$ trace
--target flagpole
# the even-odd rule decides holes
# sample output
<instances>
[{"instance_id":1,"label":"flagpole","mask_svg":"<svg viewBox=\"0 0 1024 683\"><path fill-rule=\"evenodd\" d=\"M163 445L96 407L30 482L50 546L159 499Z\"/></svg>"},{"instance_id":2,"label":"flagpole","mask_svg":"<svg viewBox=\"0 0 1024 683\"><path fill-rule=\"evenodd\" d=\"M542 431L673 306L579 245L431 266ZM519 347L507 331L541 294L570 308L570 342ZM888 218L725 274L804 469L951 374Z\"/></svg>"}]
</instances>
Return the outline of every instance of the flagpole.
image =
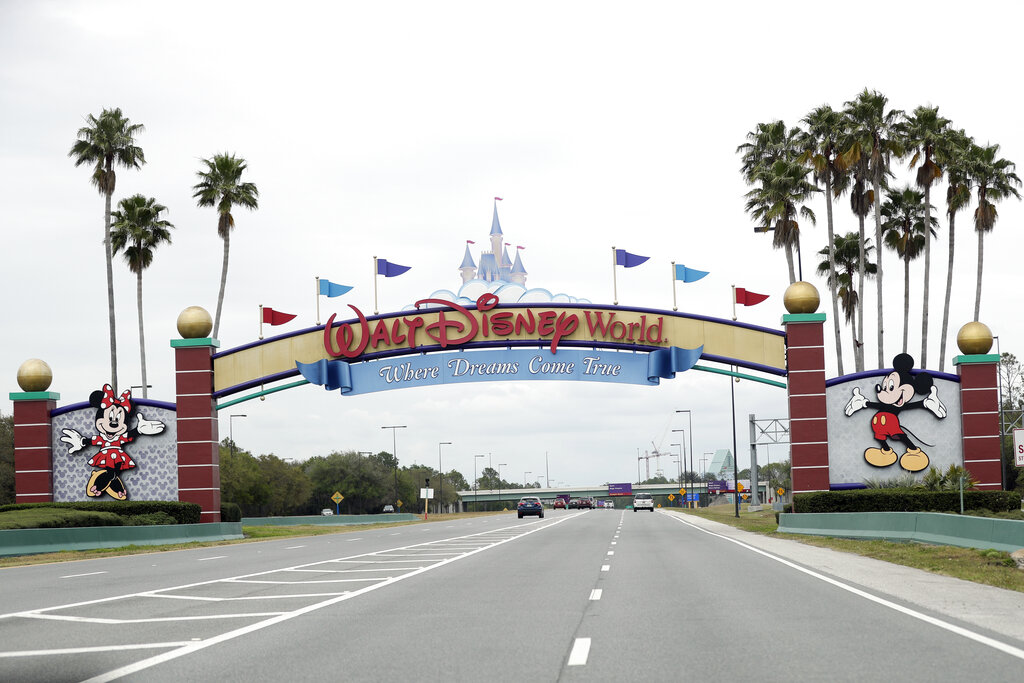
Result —
<instances>
[{"instance_id":1,"label":"flagpole","mask_svg":"<svg viewBox=\"0 0 1024 683\"><path fill-rule=\"evenodd\" d=\"M319 282L320 278L317 276L315 277L316 299L316 325L321 325L320 320L319 297L320 296L319 289Z\"/></svg>"},{"instance_id":2,"label":"flagpole","mask_svg":"<svg viewBox=\"0 0 1024 683\"><path fill-rule=\"evenodd\" d=\"M378 272L377 257L375 256L373 257L374 265L374 271L373 275L374 285L374 315L378 315L377 290L377 280Z\"/></svg>"},{"instance_id":3,"label":"flagpole","mask_svg":"<svg viewBox=\"0 0 1024 683\"><path fill-rule=\"evenodd\" d=\"M261 340L264 338L262 329L263 327L263 305L259 305L259 339Z\"/></svg>"},{"instance_id":4,"label":"flagpole","mask_svg":"<svg viewBox=\"0 0 1024 683\"><path fill-rule=\"evenodd\" d=\"M733 322L737 320L736 311L736 286L732 284L732 311L733 313L732 318Z\"/></svg>"},{"instance_id":5,"label":"flagpole","mask_svg":"<svg viewBox=\"0 0 1024 683\"><path fill-rule=\"evenodd\" d=\"M617 263L616 254L616 248L612 245L612 250L613 258L612 262L613 270L613 304L617 306L617 291L616 268Z\"/></svg>"},{"instance_id":6,"label":"flagpole","mask_svg":"<svg viewBox=\"0 0 1024 683\"><path fill-rule=\"evenodd\" d=\"M675 261L671 261L672 278L673 300L673 311L677 311L676 288L675 281L676 283Z\"/></svg>"}]
</instances>

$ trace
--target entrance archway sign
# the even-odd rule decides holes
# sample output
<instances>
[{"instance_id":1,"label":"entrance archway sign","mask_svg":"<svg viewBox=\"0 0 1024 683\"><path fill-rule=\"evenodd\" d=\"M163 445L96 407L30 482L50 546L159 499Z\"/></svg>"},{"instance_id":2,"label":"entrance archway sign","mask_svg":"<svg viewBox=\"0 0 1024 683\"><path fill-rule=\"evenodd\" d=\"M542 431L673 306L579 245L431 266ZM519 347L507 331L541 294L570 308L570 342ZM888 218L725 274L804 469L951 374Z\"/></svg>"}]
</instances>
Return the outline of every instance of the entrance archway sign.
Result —
<instances>
[{"instance_id":1,"label":"entrance archway sign","mask_svg":"<svg viewBox=\"0 0 1024 683\"><path fill-rule=\"evenodd\" d=\"M333 315L325 324L214 354L214 398L221 399L243 391L301 375L307 381L344 394L358 394L397 388L474 381L549 379L610 382L652 385L692 368L699 358L780 376L786 375L785 332L714 318L652 309L578 304L547 305L501 304L494 294L483 294L472 307L434 299L419 300L415 311L367 317L353 305L353 319L338 322Z\"/></svg>"}]
</instances>

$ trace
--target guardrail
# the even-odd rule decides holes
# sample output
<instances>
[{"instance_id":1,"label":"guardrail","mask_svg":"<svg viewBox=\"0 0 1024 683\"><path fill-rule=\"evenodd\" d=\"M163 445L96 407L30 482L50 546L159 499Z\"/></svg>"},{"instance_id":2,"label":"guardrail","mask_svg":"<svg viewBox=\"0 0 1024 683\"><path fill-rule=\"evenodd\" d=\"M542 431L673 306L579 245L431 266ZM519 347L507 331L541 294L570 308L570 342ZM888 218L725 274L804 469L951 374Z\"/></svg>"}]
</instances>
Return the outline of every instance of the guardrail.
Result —
<instances>
[{"instance_id":1,"label":"guardrail","mask_svg":"<svg viewBox=\"0 0 1024 683\"><path fill-rule=\"evenodd\" d=\"M916 542L1012 552L1024 547L1024 521L924 512L865 512L861 513L780 513L778 532L783 533Z\"/></svg>"},{"instance_id":2,"label":"guardrail","mask_svg":"<svg viewBox=\"0 0 1024 683\"><path fill-rule=\"evenodd\" d=\"M67 551L122 547L132 545L157 545L242 539L241 523L211 523L169 525L113 526L0 530L0 557Z\"/></svg>"}]
</instances>

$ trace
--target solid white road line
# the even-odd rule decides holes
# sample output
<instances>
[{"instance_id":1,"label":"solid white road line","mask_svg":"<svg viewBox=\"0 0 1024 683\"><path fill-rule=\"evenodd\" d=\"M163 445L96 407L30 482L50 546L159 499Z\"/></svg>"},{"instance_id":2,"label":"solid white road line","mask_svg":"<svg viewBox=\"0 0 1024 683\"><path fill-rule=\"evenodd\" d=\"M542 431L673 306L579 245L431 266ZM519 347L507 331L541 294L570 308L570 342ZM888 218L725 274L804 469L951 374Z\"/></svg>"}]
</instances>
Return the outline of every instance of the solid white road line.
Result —
<instances>
[{"instance_id":1,"label":"solid white road line","mask_svg":"<svg viewBox=\"0 0 1024 683\"><path fill-rule=\"evenodd\" d=\"M591 638L577 638L574 643L567 662L567 666L581 666L586 664L588 659L591 642Z\"/></svg>"},{"instance_id":2,"label":"solid white road line","mask_svg":"<svg viewBox=\"0 0 1024 683\"><path fill-rule=\"evenodd\" d=\"M701 532L717 537L732 543L848 592L893 610L995 649L1024 661L1024 650L1001 642L994 639L895 603L809 569L746 543L700 527L674 515L668 515L673 519Z\"/></svg>"},{"instance_id":3,"label":"solid white road line","mask_svg":"<svg viewBox=\"0 0 1024 683\"><path fill-rule=\"evenodd\" d=\"M107 571L97 571L95 572L69 575L58 577L62 579L73 578L88 576L97 575L108 573Z\"/></svg>"},{"instance_id":4,"label":"solid white road line","mask_svg":"<svg viewBox=\"0 0 1024 683\"><path fill-rule=\"evenodd\" d=\"M142 644L120 644L105 646L86 647L45 650L28 650L22 651L0 652L0 658L27 657L57 655L84 654L103 652L148 649L175 648L191 645L189 641L152 643Z\"/></svg>"}]
</instances>

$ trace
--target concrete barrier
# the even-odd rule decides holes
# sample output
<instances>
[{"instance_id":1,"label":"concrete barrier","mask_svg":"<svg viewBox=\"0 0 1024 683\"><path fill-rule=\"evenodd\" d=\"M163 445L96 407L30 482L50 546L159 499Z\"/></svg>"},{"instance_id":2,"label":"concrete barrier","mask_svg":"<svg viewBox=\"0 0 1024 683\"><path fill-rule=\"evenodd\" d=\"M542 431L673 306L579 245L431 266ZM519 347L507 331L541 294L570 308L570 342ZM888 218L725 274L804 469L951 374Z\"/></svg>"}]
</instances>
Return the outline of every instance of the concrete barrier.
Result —
<instances>
[{"instance_id":1,"label":"concrete barrier","mask_svg":"<svg viewBox=\"0 0 1024 683\"><path fill-rule=\"evenodd\" d=\"M862 513L782 513L779 517L779 532L783 533L916 542L1012 552L1024 547L1024 521L924 512L866 512Z\"/></svg>"},{"instance_id":2,"label":"concrete barrier","mask_svg":"<svg viewBox=\"0 0 1024 683\"><path fill-rule=\"evenodd\" d=\"M211 541L233 540L243 538L241 523L210 523L170 525L86 527L0 530L0 556L11 556L65 551L123 547L131 545L159 545Z\"/></svg>"},{"instance_id":3,"label":"concrete barrier","mask_svg":"<svg viewBox=\"0 0 1024 683\"><path fill-rule=\"evenodd\" d=\"M391 522L399 522L414 521L422 518L421 515L402 513L390 513L386 514L344 515L334 515L324 516L318 515L278 517L246 517L241 520L241 526L284 526L307 525L323 525L334 526L375 524Z\"/></svg>"}]
</instances>

